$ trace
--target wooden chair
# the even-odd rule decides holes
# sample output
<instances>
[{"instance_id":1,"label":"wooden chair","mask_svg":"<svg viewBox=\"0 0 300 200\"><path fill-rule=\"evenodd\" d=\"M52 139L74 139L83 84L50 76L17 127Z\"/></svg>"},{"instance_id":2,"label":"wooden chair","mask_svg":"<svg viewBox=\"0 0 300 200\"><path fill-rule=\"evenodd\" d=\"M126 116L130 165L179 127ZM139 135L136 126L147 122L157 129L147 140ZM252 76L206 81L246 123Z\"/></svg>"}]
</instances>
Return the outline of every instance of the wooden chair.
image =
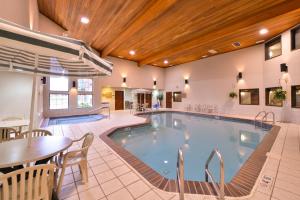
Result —
<instances>
[{"instance_id":1,"label":"wooden chair","mask_svg":"<svg viewBox=\"0 0 300 200\"><path fill-rule=\"evenodd\" d=\"M50 131L41 129L33 129L31 133L32 137L48 136L52 136L52 133ZM21 133L19 138L28 138L30 134L30 133L31 132L27 131L23 133Z\"/></svg>"},{"instance_id":2,"label":"wooden chair","mask_svg":"<svg viewBox=\"0 0 300 200\"><path fill-rule=\"evenodd\" d=\"M3 121L11 121L20 120L24 120L24 117L16 116L9 116L11 117L7 117L0 120ZM13 128L16 130L17 130L17 131L19 135L22 131L23 126L22 128L22 126L18 127L10 127Z\"/></svg>"},{"instance_id":3,"label":"wooden chair","mask_svg":"<svg viewBox=\"0 0 300 200\"><path fill-rule=\"evenodd\" d=\"M84 183L88 182L87 159L88 150L91 145L93 141L94 137L93 133L88 133L79 139L75 140L73 140L73 142L78 142L83 140L81 148L77 150L71 151L68 152L59 156L56 161L57 167L62 169L59 180L57 188L57 193L61 192L61 187L62 185L66 167L72 166L74 165L78 165L79 167L82 178L82 182ZM57 169L56 176L58 176L58 171Z\"/></svg>"},{"instance_id":4,"label":"wooden chair","mask_svg":"<svg viewBox=\"0 0 300 200\"><path fill-rule=\"evenodd\" d=\"M45 200L51 200L54 180L54 173L55 165L52 164L48 165L42 165L24 168L7 174L0 174L0 199L3 200Z\"/></svg>"},{"instance_id":5,"label":"wooden chair","mask_svg":"<svg viewBox=\"0 0 300 200\"><path fill-rule=\"evenodd\" d=\"M12 128L4 127L6 128L0 128L0 144L1 142L10 141L8 140L16 139L18 136L18 134L16 130Z\"/></svg>"}]
</instances>

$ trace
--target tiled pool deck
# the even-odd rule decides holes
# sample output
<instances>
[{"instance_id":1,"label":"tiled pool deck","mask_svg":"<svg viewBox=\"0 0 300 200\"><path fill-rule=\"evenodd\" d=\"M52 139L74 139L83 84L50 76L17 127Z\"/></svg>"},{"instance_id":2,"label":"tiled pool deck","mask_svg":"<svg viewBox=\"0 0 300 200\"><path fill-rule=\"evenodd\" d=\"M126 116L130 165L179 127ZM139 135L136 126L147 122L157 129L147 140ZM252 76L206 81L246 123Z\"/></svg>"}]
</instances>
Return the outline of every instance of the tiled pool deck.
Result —
<instances>
[{"instance_id":1,"label":"tiled pool deck","mask_svg":"<svg viewBox=\"0 0 300 200\"><path fill-rule=\"evenodd\" d=\"M94 142L89 152L88 158L89 166L89 181L86 185L81 184L79 170L77 167L69 168L66 173L61 194L59 199L101 200L130 200L134 199L145 200L174 200L179 198L177 193L166 192L154 187L104 143L99 137L95 137ZM246 199L250 200L271 199L278 199L285 200L300 199L300 125L283 123L277 123L281 128L264 166L251 194L247 196L238 198L234 197L228 197L225 199ZM97 136L116 126L122 126L139 123L143 123L145 119L131 114L125 110L120 112L113 112L110 119L106 119L95 122L67 125L56 125L47 128L56 135L62 135L74 138L78 138L87 132L92 132ZM186 199L216 199L215 197L206 195L186 194Z\"/></svg>"}]
</instances>

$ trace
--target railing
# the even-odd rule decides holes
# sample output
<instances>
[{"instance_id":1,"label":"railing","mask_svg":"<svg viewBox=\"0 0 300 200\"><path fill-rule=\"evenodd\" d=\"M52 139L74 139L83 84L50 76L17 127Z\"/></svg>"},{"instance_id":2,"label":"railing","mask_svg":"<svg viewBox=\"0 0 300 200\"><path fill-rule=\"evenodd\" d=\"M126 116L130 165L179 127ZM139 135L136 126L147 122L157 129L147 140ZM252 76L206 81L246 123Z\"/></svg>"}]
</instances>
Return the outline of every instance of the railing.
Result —
<instances>
[{"instance_id":1,"label":"railing","mask_svg":"<svg viewBox=\"0 0 300 200\"><path fill-rule=\"evenodd\" d=\"M222 157L220 153L217 149L214 149L211 153L206 162L205 167L205 179L207 183L208 181L209 177L212 182L213 186L216 191L218 195L220 200L224 200L225 193L224 192L224 162ZM220 162L220 181L219 186L216 182L208 168L210 162L214 156L214 155L218 155L217 156Z\"/></svg>"},{"instance_id":2,"label":"railing","mask_svg":"<svg viewBox=\"0 0 300 200\"><path fill-rule=\"evenodd\" d=\"M262 120L263 123L264 121L267 122L267 119L269 118L267 118L269 114L272 114L272 123L275 124L275 116L274 112L270 112L266 113Z\"/></svg>"},{"instance_id":3,"label":"railing","mask_svg":"<svg viewBox=\"0 0 300 200\"><path fill-rule=\"evenodd\" d=\"M177 174L177 184L179 195L179 200L184 200L184 162L183 153L181 148L180 147L178 151L177 164L176 172Z\"/></svg>"},{"instance_id":4,"label":"railing","mask_svg":"<svg viewBox=\"0 0 300 200\"><path fill-rule=\"evenodd\" d=\"M260 122L261 124L261 128L263 125L263 120L264 116L268 113L265 111L260 111L255 117L254 124L256 128L257 120L257 119L263 112L264 115L261 120Z\"/></svg>"}]
</instances>

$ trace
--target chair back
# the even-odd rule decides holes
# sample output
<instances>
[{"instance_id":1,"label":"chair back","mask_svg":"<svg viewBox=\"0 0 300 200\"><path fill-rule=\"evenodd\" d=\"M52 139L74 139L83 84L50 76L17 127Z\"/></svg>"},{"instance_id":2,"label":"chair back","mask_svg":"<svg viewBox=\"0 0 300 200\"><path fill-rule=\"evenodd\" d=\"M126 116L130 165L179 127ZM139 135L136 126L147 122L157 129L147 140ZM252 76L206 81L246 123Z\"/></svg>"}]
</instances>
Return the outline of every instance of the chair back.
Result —
<instances>
[{"instance_id":1,"label":"chair back","mask_svg":"<svg viewBox=\"0 0 300 200\"><path fill-rule=\"evenodd\" d=\"M94 136L93 133L88 133L84 135L86 136L85 137L82 144L82 148L86 148L86 150L82 152L84 155L85 156L87 155L88 149L92 144L93 140L94 140Z\"/></svg>"},{"instance_id":2,"label":"chair back","mask_svg":"<svg viewBox=\"0 0 300 200\"><path fill-rule=\"evenodd\" d=\"M0 175L0 199L3 200L20 200L18 199L25 200L51 200L54 180L54 173L55 165L50 164L48 165L39 165L18 170L11 172L6 174Z\"/></svg>"},{"instance_id":3,"label":"chair back","mask_svg":"<svg viewBox=\"0 0 300 200\"><path fill-rule=\"evenodd\" d=\"M47 136L52 136L52 133L50 131L41 129L33 129L31 133L32 137L36 137ZM28 138L30 134L30 131L27 131L23 133L22 132L21 137L26 138Z\"/></svg>"},{"instance_id":4,"label":"chair back","mask_svg":"<svg viewBox=\"0 0 300 200\"><path fill-rule=\"evenodd\" d=\"M3 142L8 141L14 139L15 139L15 138L17 135L17 131L15 129L6 127L4 128L0 128L0 143Z\"/></svg>"}]
</instances>

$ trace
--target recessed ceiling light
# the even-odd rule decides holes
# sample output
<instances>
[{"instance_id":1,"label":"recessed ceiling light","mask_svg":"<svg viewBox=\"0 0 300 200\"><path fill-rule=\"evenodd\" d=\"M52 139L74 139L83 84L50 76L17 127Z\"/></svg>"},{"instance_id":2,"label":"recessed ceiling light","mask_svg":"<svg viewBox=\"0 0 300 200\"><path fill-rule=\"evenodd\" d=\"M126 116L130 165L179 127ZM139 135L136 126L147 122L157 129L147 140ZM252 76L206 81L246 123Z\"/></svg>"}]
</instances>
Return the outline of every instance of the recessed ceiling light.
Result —
<instances>
[{"instance_id":1,"label":"recessed ceiling light","mask_svg":"<svg viewBox=\"0 0 300 200\"><path fill-rule=\"evenodd\" d=\"M117 57L121 58L125 58L123 56L120 55Z\"/></svg>"},{"instance_id":2,"label":"recessed ceiling light","mask_svg":"<svg viewBox=\"0 0 300 200\"><path fill-rule=\"evenodd\" d=\"M129 53L131 55L135 55L135 51L134 50L130 50Z\"/></svg>"},{"instance_id":3,"label":"recessed ceiling light","mask_svg":"<svg viewBox=\"0 0 300 200\"><path fill-rule=\"evenodd\" d=\"M216 50L212 49L207 51L210 52L208 53L214 54L218 53Z\"/></svg>"},{"instance_id":4,"label":"recessed ceiling light","mask_svg":"<svg viewBox=\"0 0 300 200\"><path fill-rule=\"evenodd\" d=\"M233 42L232 45L237 48L241 46L240 42L236 41L238 42Z\"/></svg>"},{"instance_id":5,"label":"recessed ceiling light","mask_svg":"<svg viewBox=\"0 0 300 200\"><path fill-rule=\"evenodd\" d=\"M258 32L262 35L266 34L267 32L268 34L268 29L264 28L262 29Z\"/></svg>"},{"instance_id":6,"label":"recessed ceiling light","mask_svg":"<svg viewBox=\"0 0 300 200\"><path fill-rule=\"evenodd\" d=\"M81 21L80 19L81 23L86 24L90 23L89 22L89 19L86 17L81 17Z\"/></svg>"},{"instance_id":7,"label":"recessed ceiling light","mask_svg":"<svg viewBox=\"0 0 300 200\"><path fill-rule=\"evenodd\" d=\"M164 60L164 64L168 64L169 63L168 60Z\"/></svg>"},{"instance_id":8,"label":"recessed ceiling light","mask_svg":"<svg viewBox=\"0 0 300 200\"><path fill-rule=\"evenodd\" d=\"M264 42L266 40L259 40L261 41L256 41L256 44L259 44Z\"/></svg>"},{"instance_id":9,"label":"recessed ceiling light","mask_svg":"<svg viewBox=\"0 0 300 200\"><path fill-rule=\"evenodd\" d=\"M208 55L203 55L202 58L206 58L207 56Z\"/></svg>"}]
</instances>

